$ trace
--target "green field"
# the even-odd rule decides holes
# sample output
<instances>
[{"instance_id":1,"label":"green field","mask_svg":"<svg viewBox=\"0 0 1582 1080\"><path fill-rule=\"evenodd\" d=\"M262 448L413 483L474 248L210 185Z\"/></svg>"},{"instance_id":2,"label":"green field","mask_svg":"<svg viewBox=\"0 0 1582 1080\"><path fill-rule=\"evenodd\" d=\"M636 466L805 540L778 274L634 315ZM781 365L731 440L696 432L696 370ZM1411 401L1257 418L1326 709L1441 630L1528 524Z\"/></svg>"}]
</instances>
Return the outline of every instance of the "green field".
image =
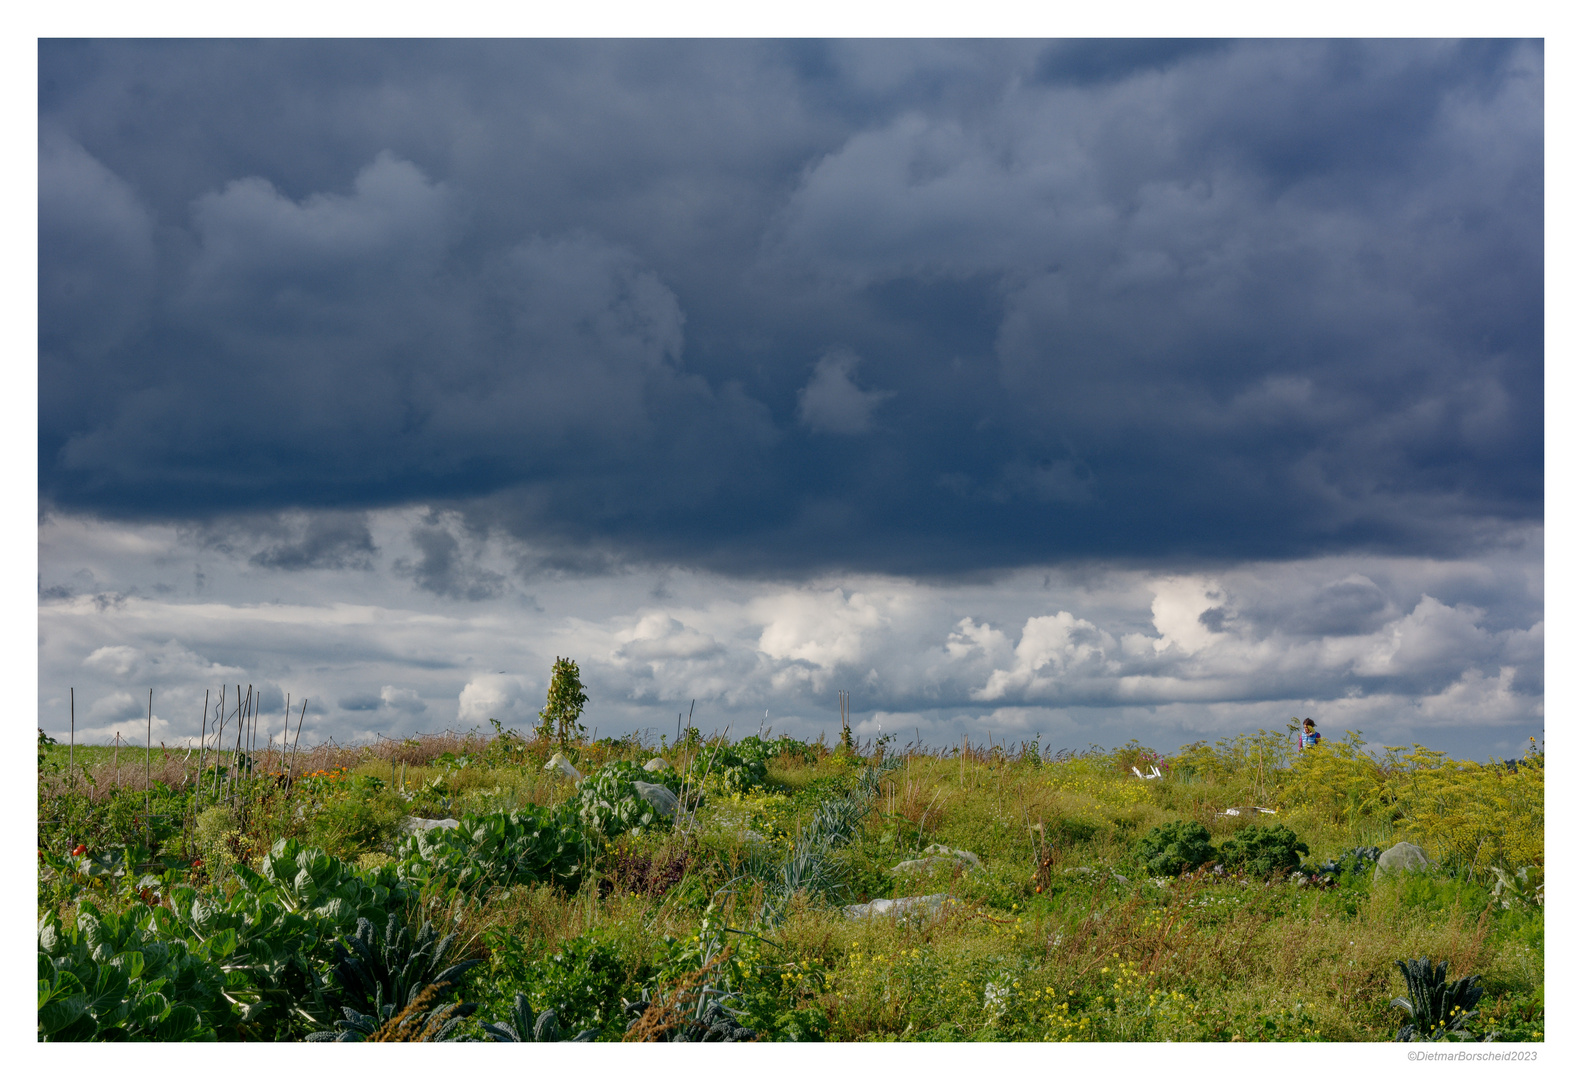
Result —
<instances>
[{"instance_id":1,"label":"green field","mask_svg":"<svg viewBox=\"0 0 1582 1080\"><path fill-rule=\"evenodd\" d=\"M1520 764L1458 762L1418 746L1369 757L1357 736L1295 756L1286 733L1263 732L1162 756L1137 745L1056 756L1033 745L933 748L689 736L679 745L527 739L499 730L262 756L249 764L179 751L39 746L40 1038L233 1040L486 1038L517 1037L625 1039L1389 1041L1409 1019L1391 1000L1408 992L1396 960L1447 961L1449 980L1478 975L1484 995L1453 1037L1543 1038L1543 755L1536 745ZM1318 872L1351 851L1406 840L1421 846L1431 866L1376 879L1367 856ZM679 813L659 813L632 786L646 774L681 796ZM846 906L919 895L936 898L904 913L854 917ZM407 817L461 819L462 827L407 837L400 826ZM545 764L559 748L587 778L580 784ZM670 767L657 775L641 769L655 755Z\"/></svg>"}]
</instances>

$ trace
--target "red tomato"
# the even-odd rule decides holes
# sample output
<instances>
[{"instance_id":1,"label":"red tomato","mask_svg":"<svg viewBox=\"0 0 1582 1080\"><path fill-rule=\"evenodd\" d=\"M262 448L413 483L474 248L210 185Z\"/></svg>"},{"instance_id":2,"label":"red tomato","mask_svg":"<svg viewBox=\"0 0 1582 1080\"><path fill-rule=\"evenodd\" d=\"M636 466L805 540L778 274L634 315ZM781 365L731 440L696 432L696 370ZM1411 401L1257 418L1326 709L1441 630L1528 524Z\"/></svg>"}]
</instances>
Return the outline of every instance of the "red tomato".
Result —
<instances>
[{"instance_id":1,"label":"red tomato","mask_svg":"<svg viewBox=\"0 0 1582 1080\"><path fill-rule=\"evenodd\" d=\"M85 844L80 844L70 853L74 856L79 856L84 854L87 852L87 848Z\"/></svg>"}]
</instances>

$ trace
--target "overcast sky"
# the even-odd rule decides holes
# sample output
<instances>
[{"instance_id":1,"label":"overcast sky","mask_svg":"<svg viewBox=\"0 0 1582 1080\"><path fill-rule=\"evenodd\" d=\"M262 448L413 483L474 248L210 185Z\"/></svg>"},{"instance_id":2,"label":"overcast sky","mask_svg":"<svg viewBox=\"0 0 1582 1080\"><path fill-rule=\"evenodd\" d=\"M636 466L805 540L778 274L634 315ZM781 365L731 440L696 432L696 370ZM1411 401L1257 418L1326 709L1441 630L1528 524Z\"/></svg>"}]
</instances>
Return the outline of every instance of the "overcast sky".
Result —
<instances>
[{"instance_id":1,"label":"overcast sky","mask_svg":"<svg viewBox=\"0 0 1582 1080\"><path fill-rule=\"evenodd\" d=\"M1326 733L1508 757L1544 728L1543 46L1527 42L924 42L45 42L39 46L39 724L64 733L70 686L88 738L140 729L153 688L156 740L196 735L205 688L262 685L270 711L308 697L304 741L532 721L557 654L581 662L600 733L673 726L693 698L704 729L833 730L836 691L847 689L862 732L1114 745L1135 737L1162 749L1313 715Z\"/></svg>"}]
</instances>

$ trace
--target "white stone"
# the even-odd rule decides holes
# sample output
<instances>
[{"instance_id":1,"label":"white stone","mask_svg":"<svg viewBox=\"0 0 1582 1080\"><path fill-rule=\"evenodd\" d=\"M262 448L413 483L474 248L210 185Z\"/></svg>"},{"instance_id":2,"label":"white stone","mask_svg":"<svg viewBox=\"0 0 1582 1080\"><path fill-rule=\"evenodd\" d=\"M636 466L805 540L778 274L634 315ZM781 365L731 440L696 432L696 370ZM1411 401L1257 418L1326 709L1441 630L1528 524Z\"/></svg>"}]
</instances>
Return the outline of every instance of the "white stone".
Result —
<instances>
[{"instance_id":1,"label":"white stone","mask_svg":"<svg viewBox=\"0 0 1582 1080\"><path fill-rule=\"evenodd\" d=\"M959 860L968 862L975 866L981 866L981 860L977 855L969 851L961 849L952 849L942 844L933 844L924 849L925 854L948 856Z\"/></svg>"},{"instance_id":2,"label":"white stone","mask_svg":"<svg viewBox=\"0 0 1582 1080\"><path fill-rule=\"evenodd\" d=\"M864 904L846 906L843 910L848 918L858 919L876 916L895 916L913 912L924 914L933 914L939 911L950 897L945 893L922 896L874 900Z\"/></svg>"},{"instance_id":3,"label":"white stone","mask_svg":"<svg viewBox=\"0 0 1582 1080\"><path fill-rule=\"evenodd\" d=\"M561 752L557 752L546 764L545 771L552 771L557 770L576 782L580 783L584 777Z\"/></svg>"}]
</instances>

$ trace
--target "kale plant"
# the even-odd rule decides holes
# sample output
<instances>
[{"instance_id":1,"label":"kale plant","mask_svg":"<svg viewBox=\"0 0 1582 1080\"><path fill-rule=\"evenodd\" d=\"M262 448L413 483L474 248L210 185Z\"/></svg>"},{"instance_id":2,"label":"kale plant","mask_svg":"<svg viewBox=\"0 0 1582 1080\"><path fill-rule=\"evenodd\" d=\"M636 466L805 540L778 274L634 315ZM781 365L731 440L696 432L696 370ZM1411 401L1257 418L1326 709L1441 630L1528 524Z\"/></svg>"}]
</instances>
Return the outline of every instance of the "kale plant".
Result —
<instances>
[{"instance_id":1,"label":"kale plant","mask_svg":"<svg viewBox=\"0 0 1582 1080\"><path fill-rule=\"evenodd\" d=\"M596 1031L589 1029L581 1031L569 1039L563 1038L556 1011L550 1008L535 1016L525 996L518 992L514 998L513 1006L508 1017L497 1023L483 1022L481 1026L491 1040L498 1042L591 1042L596 1035Z\"/></svg>"},{"instance_id":2,"label":"kale plant","mask_svg":"<svg viewBox=\"0 0 1582 1080\"><path fill-rule=\"evenodd\" d=\"M1460 978L1453 983L1446 983L1448 961L1442 961L1436 966L1427 957L1395 962L1405 979L1408 997L1396 997L1390 1004L1405 1011L1408 1022L1399 1029L1395 1042L1456 1040L1469 1041L1472 1037L1463 1030L1467 1022L1478 1015L1475 1007L1484 992L1477 975Z\"/></svg>"},{"instance_id":3,"label":"kale plant","mask_svg":"<svg viewBox=\"0 0 1582 1080\"><path fill-rule=\"evenodd\" d=\"M1177 820L1154 828L1138 840L1133 847L1133 855L1145 865L1150 873L1159 876L1176 876L1187 870L1215 861L1216 853L1206 827L1195 821Z\"/></svg>"},{"instance_id":4,"label":"kale plant","mask_svg":"<svg viewBox=\"0 0 1582 1080\"><path fill-rule=\"evenodd\" d=\"M1307 854L1310 849L1288 827L1281 825L1247 825L1238 830L1220 849L1220 859L1227 868L1239 868L1251 875L1265 877L1297 869L1301 864L1301 856Z\"/></svg>"},{"instance_id":5,"label":"kale plant","mask_svg":"<svg viewBox=\"0 0 1582 1080\"><path fill-rule=\"evenodd\" d=\"M403 1010L422 1011L424 1030L460 1021L476 1007L464 1005L440 1017L433 1008L420 1009L419 997L441 997L459 989L462 976L479 962L467 960L446 966L445 960L456 935L441 937L427 921L414 938L392 913L381 936L369 919L359 919L354 935L335 943L335 959L325 994L346 1018L335 1025L340 1031L320 1031L309 1036L309 1041L359 1041ZM444 1037L436 1032L432 1037L435 1041Z\"/></svg>"}]
</instances>

